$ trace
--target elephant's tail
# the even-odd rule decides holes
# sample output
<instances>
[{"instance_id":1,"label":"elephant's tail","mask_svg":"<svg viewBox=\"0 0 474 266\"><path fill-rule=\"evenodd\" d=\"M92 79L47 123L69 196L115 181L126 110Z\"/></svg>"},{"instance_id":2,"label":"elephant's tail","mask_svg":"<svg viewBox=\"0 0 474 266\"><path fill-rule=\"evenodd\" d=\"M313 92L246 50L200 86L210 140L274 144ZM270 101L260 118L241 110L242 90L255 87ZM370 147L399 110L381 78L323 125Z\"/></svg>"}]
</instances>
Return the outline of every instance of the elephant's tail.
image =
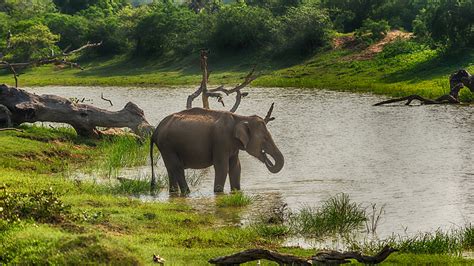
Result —
<instances>
[{"instance_id":1,"label":"elephant's tail","mask_svg":"<svg viewBox=\"0 0 474 266\"><path fill-rule=\"evenodd\" d=\"M154 171L154 166L153 151L155 143L154 138L155 134L153 134L150 140L150 152L151 170L151 175L152 173L151 182L151 188L153 191L156 187L156 179Z\"/></svg>"}]
</instances>

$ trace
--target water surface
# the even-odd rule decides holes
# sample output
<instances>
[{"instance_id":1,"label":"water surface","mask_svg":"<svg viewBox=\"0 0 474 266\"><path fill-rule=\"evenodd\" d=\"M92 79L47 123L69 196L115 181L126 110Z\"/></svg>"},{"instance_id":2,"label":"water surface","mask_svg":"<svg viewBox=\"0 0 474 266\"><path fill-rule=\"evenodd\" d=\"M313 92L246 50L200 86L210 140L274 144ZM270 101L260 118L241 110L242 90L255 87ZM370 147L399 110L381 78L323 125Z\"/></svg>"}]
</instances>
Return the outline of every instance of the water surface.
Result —
<instances>
[{"instance_id":1,"label":"water surface","mask_svg":"<svg viewBox=\"0 0 474 266\"><path fill-rule=\"evenodd\" d=\"M384 205L386 212L378 228L379 235L384 236L394 233L406 234L458 227L474 221L474 106L416 106L374 107L370 105L384 99L379 96L317 90L292 89L251 88L249 96L243 100L237 113L245 115L257 114L263 117L271 104L275 101L274 120L267 126L285 157L285 166L279 174L270 174L264 165L246 153L241 153L242 175L242 188L248 193L281 197L292 209L304 205L317 206L322 200L341 192L348 193L352 199L367 206L373 203ZM111 110L119 110L130 100L143 108L149 122L154 125L169 114L184 109L187 97L196 88L152 88L45 87L27 89L40 94L46 93L64 96L91 99L88 103ZM193 197L213 197L213 169L202 172L203 178L201 184L194 188ZM148 176L148 167L136 170L138 176ZM113 101L114 106L100 99L101 93ZM226 106L233 105L233 98L225 98ZM213 102L213 108L223 108Z\"/></svg>"}]
</instances>

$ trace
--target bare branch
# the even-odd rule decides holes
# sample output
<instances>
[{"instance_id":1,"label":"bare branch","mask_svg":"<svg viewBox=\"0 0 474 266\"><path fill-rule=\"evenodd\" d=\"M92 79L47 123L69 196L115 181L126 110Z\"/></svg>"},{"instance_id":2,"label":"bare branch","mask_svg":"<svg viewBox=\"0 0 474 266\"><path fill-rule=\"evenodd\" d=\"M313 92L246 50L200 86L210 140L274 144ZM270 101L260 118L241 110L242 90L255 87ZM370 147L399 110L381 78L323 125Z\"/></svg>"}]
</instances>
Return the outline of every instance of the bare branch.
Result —
<instances>
[{"instance_id":1,"label":"bare branch","mask_svg":"<svg viewBox=\"0 0 474 266\"><path fill-rule=\"evenodd\" d=\"M202 92L202 87L200 86L194 93L188 96L187 100L186 109L188 109L192 108L192 104L193 100L199 96Z\"/></svg>"},{"instance_id":2,"label":"bare branch","mask_svg":"<svg viewBox=\"0 0 474 266\"><path fill-rule=\"evenodd\" d=\"M264 119L265 123L269 123L271 121L275 120L275 117L270 116L272 115L272 112L274 108L274 103L272 103L271 106Z\"/></svg>"},{"instance_id":3,"label":"bare branch","mask_svg":"<svg viewBox=\"0 0 474 266\"><path fill-rule=\"evenodd\" d=\"M224 93L228 96L234 93L236 94L236 98L235 102L233 106L230 110L230 112L235 112L239 106L242 98L249 94L245 92L241 92L241 88L242 89L258 77L254 75L255 69L255 65L252 69L251 72L247 75L242 83L230 90L226 89L222 86L212 89L208 89L207 85L210 74L207 66L208 51L204 50L201 50L200 59L201 64L202 76L201 86L192 94L188 96L187 102L186 109L192 108L192 101L196 98L202 93L203 108L209 109L209 97L217 98L218 102L219 102L225 107L223 96L220 92Z\"/></svg>"},{"instance_id":4,"label":"bare branch","mask_svg":"<svg viewBox=\"0 0 474 266\"><path fill-rule=\"evenodd\" d=\"M236 253L232 255L215 258L207 261L212 264L223 265L238 265L243 263L252 261L257 260L264 259L276 262L282 265L312 265L311 261L306 259L297 257L292 255L282 254L273 251L262 249L251 249Z\"/></svg>"},{"instance_id":5,"label":"bare branch","mask_svg":"<svg viewBox=\"0 0 474 266\"><path fill-rule=\"evenodd\" d=\"M113 106L113 104L111 100L104 97L102 92L101 95L101 99L105 101L109 102L110 105Z\"/></svg>"}]
</instances>

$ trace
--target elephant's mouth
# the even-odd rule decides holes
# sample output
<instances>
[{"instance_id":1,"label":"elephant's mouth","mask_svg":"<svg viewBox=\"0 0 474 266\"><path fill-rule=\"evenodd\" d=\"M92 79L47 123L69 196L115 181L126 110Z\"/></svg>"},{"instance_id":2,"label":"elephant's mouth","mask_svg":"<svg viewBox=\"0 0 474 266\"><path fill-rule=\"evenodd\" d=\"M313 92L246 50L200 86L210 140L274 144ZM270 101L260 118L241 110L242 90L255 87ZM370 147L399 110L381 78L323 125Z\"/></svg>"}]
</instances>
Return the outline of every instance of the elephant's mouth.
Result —
<instances>
[{"instance_id":1,"label":"elephant's mouth","mask_svg":"<svg viewBox=\"0 0 474 266\"><path fill-rule=\"evenodd\" d=\"M261 154L262 156L262 162L264 162L268 169L269 168L273 168L275 165L275 161L276 161L274 157L273 156L269 154L264 151L263 150ZM268 156L269 155L271 156Z\"/></svg>"}]
</instances>

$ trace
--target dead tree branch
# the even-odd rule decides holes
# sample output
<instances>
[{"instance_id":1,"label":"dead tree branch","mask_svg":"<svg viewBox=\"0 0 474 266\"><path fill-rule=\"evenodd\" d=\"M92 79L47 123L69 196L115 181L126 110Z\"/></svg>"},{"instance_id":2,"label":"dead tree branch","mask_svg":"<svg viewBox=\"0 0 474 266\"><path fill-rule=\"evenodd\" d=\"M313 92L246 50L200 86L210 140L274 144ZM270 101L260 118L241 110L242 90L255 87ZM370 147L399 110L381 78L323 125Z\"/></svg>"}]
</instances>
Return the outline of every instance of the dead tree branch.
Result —
<instances>
[{"instance_id":1,"label":"dead tree branch","mask_svg":"<svg viewBox=\"0 0 474 266\"><path fill-rule=\"evenodd\" d=\"M232 255L215 258L207 261L212 264L223 265L236 265L248 262L257 260L264 259L271 261L276 262L281 265L302 265L307 266L312 264L310 260L298 257L291 255L276 253L278 252L262 249L250 249L242 252L236 253Z\"/></svg>"},{"instance_id":2,"label":"dead tree branch","mask_svg":"<svg viewBox=\"0 0 474 266\"><path fill-rule=\"evenodd\" d=\"M450 95L448 94L442 96L435 100L425 98L418 95L412 95L400 98L392 99L384 101L374 104L374 106L378 106L393 103L406 101L405 105L410 105L412 101L417 100L421 102L421 103L425 105L442 104L457 104L461 103Z\"/></svg>"},{"instance_id":3,"label":"dead tree branch","mask_svg":"<svg viewBox=\"0 0 474 266\"><path fill-rule=\"evenodd\" d=\"M208 56L208 52L202 49L200 58L202 74L202 79L200 87L192 94L188 96L187 101L186 108L188 109L192 108L192 104L193 100L202 95L203 108L209 109L209 97L216 98L224 107L225 105L223 99L223 93L228 96L234 93L236 94L236 98L234 104L230 110L230 112L235 112L239 106L242 98L247 96L248 93L240 91L258 77L254 75L255 69L255 65L249 74L247 75L242 83L232 89L225 89L224 86L220 86L214 89L208 89L207 85L210 74L208 70L208 66L207 62Z\"/></svg>"},{"instance_id":4,"label":"dead tree branch","mask_svg":"<svg viewBox=\"0 0 474 266\"><path fill-rule=\"evenodd\" d=\"M394 252L399 251L386 245L380 252L373 256L362 255L361 253L357 252L346 252L330 251L320 252L315 255L312 259L314 263L319 263L335 265L338 264L350 263L350 259L354 259L361 263L368 264L376 264L380 263L385 260L388 256Z\"/></svg>"},{"instance_id":5,"label":"dead tree branch","mask_svg":"<svg viewBox=\"0 0 474 266\"><path fill-rule=\"evenodd\" d=\"M145 119L143 110L131 102L127 103L123 109L118 111L110 111L98 108L94 106L80 103L75 103L65 98L53 95L38 95L26 92L27 91L4 85L0 85L0 105L4 105L11 113L11 124L15 126L25 122L50 122L65 123L71 125L79 135L86 136L93 136L99 133L96 127L119 128L127 127L131 129L134 133L140 136L145 136L152 132L153 128Z\"/></svg>"},{"instance_id":6,"label":"dead tree branch","mask_svg":"<svg viewBox=\"0 0 474 266\"><path fill-rule=\"evenodd\" d=\"M272 112L274 108L274 103L272 103L272 104L264 119L264 120L266 124L270 122L271 121L275 120L275 117L270 116L272 115Z\"/></svg>"},{"instance_id":7,"label":"dead tree branch","mask_svg":"<svg viewBox=\"0 0 474 266\"><path fill-rule=\"evenodd\" d=\"M263 249L250 249L227 256L220 257L209 260L208 262L212 264L223 265L237 265L239 264L257 260L264 259L276 262L281 265L307 265L320 264L335 265L349 263L350 259L354 259L361 263L370 264L376 264L382 262L391 254L399 250L397 250L386 245L380 252L373 256L364 255L358 252L349 252L327 251L317 253L316 255L309 259L297 257L298 256L289 255Z\"/></svg>"},{"instance_id":8,"label":"dead tree branch","mask_svg":"<svg viewBox=\"0 0 474 266\"><path fill-rule=\"evenodd\" d=\"M101 99L105 101L109 102L110 105L113 106L113 104L111 100L104 97L102 92L101 95ZM83 102L82 100L81 102Z\"/></svg>"}]
</instances>

